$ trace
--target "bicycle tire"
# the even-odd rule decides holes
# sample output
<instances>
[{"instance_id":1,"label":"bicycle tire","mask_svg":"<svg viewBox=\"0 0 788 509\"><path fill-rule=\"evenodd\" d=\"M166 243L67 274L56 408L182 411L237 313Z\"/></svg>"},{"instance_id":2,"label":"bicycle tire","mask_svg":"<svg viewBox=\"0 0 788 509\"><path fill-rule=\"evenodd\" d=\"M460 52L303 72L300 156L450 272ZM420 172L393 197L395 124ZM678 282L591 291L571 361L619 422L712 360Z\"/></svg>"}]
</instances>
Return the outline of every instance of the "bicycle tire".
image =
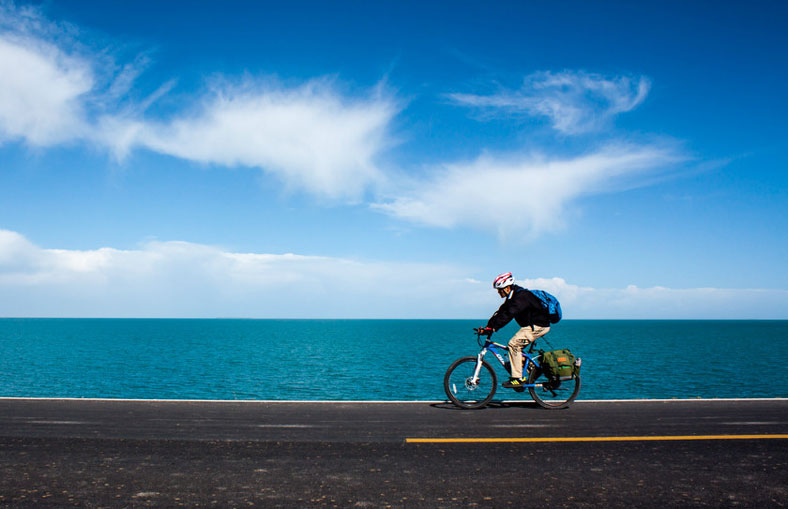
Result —
<instances>
[{"instance_id":1,"label":"bicycle tire","mask_svg":"<svg viewBox=\"0 0 788 509\"><path fill-rule=\"evenodd\" d=\"M531 396L537 404L546 409L563 409L569 407L576 398L579 392L581 385L580 375L576 375L570 380L555 382L544 376L542 370L537 368L530 371L528 377L527 383L537 385L537 387L529 387L528 389Z\"/></svg>"},{"instance_id":2,"label":"bicycle tire","mask_svg":"<svg viewBox=\"0 0 788 509\"><path fill-rule=\"evenodd\" d=\"M476 409L483 408L492 400L497 388L497 377L495 371L489 363L482 361L482 368L479 374L479 382L473 386L470 382L476 367L477 357L468 356L458 359L448 368L444 377L444 389L447 396L452 403L462 409Z\"/></svg>"}]
</instances>

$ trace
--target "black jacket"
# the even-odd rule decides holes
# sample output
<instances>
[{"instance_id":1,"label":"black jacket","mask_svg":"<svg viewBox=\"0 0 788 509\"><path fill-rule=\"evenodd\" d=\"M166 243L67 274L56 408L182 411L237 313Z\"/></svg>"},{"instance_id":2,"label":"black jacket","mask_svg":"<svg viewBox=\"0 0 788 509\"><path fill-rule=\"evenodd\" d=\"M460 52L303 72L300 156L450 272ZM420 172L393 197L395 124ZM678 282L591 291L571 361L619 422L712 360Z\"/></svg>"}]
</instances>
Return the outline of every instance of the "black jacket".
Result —
<instances>
[{"instance_id":1,"label":"black jacket","mask_svg":"<svg viewBox=\"0 0 788 509\"><path fill-rule=\"evenodd\" d=\"M517 285L512 285L512 292L506 300L493 315L488 322L487 326L495 330L501 329L513 319L522 327L534 325L544 327L546 327L550 325L547 313L542 306L540 300L529 291Z\"/></svg>"}]
</instances>

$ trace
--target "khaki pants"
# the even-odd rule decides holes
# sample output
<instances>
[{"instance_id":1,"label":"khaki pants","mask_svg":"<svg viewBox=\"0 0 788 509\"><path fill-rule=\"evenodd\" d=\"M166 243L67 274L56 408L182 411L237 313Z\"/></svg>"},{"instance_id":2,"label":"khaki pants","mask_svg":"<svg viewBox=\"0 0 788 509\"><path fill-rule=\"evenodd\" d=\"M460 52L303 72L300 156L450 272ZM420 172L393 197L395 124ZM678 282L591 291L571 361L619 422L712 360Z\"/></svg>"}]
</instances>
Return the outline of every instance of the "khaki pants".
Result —
<instances>
[{"instance_id":1,"label":"khaki pants","mask_svg":"<svg viewBox=\"0 0 788 509\"><path fill-rule=\"evenodd\" d=\"M529 326L521 328L510 340L508 344L509 350L509 360L511 368L511 377L519 379L523 377L523 371L522 353L523 349L536 339L546 334L550 329L550 327L542 327L534 325L533 329Z\"/></svg>"}]
</instances>

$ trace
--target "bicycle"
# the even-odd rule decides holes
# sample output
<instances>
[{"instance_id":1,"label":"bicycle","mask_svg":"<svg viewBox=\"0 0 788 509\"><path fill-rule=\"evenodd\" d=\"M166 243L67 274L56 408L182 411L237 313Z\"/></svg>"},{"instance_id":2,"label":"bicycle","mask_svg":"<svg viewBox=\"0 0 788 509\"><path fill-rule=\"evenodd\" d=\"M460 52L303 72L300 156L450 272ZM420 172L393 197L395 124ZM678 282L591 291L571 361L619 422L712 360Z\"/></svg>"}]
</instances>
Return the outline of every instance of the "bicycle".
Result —
<instances>
[{"instance_id":1,"label":"bicycle","mask_svg":"<svg viewBox=\"0 0 788 509\"><path fill-rule=\"evenodd\" d=\"M481 331L475 328L477 341L481 349L477 356L462 357L453 362L444 375L444 389L450 401L457 406L464 409L479 409L484 407L492 400L498 385L495 370L483 357L490 351L507 372L511 374L508 359L508 347L494 342L487 336L483 342ZM546 409L560 409L569 407L577 396L581 385L579 373L568 377L554 378L547 375L542 368L541 363L543 351L539 350L536 355L532 355L536 340L531 343L527 352L523 352L524 373L528 373L524 387L513 389L517 392L523 392L527 388L530 395L537 404ZM580 359L575 360L578 369L580 368ZM502 354L506 355L507 361Z\"/></svg>"}]
</instances>

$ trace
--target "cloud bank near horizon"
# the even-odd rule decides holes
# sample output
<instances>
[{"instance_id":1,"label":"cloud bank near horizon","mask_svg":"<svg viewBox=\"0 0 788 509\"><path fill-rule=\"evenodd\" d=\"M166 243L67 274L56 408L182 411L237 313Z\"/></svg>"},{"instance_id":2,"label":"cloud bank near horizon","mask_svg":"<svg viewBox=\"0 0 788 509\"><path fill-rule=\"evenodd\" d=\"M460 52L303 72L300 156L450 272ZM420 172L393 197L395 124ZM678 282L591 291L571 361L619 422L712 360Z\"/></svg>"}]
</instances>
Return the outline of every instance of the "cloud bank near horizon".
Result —
<instances>
[{"instance_id":1,"label":"cloud bank near horizon","mask_svg":"<svg viewBox=\"0 0 788 509\"><path fill-rule=\"evenodd\" d=\"M386 260L361 260L300 254L238 253L212 246L179 241L149 242L132 251L107 247L91 250L69 250L38 247L16 231L0 230L0 308L7 317L208 317L293 318L463 318L486 319L501 303L488 284L465 268L448 264L404 263ZM593 288L567 282L561 277L521 280L523 286L548 290L560 299L567 318L742 319L788 319L788 290L704 288L679 289L660 287ZM435 274L441 274L441 299L435 299ZM741 314L732 317L730 309L736 309Z\"/></svg>"}]
</instances>

